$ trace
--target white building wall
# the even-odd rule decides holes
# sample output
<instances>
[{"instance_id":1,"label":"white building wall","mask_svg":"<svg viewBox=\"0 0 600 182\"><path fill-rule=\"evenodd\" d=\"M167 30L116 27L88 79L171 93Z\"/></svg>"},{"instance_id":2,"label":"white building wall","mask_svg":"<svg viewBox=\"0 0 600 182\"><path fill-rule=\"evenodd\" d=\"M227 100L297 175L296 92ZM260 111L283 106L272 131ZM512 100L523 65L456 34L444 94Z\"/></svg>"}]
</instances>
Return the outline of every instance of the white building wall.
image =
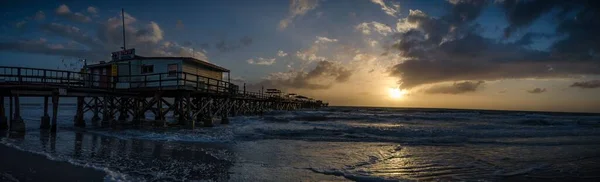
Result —
<instances>
[{"instance_id":1,"label":"white building wall","mask_svg":"<svg viewBox=\"0 0 600 182\"><path fill-rule=\"evenodd\" d=\"M181 69L182 60L164 59L153 59L151 60L141 60L139 66L140 71L140 75L148 75L144 77L140 77L140 81L143 81L143 79L146 79L147 83L146 87L156 87L163 86L161 87L170 86L177 86L177 76L171 77L167 74L168 70L168 64L178 64L178 70L182 70ZM142 65L154 65L153 73L149 73L141 74L141 69ZM163 81L159 83L160 80L173 80L171 81Z\"/></svg>"},{"instance_id":2,"label":"white building wall","mask_svg":"<svg viewBox=\"0 0 600 182\"><path fill-rule=\"evenodd\" d=\"M186 79L185 84L192 87L208 88L206 85L215 85L221 82L216 80L223 80L223 72L209 70L201 65L188 62L178 59L141 59L139 60L123 61L118 64L118 75L123 76L134 75L130 77L122 77L117 84L117 88L132 88L168 86L184 85L184 81L179 81L179 85L177 79ZM177 64L177 72L184 72L190 74L184 74L168 75L168 66L171 64ZM142 73L142 65L153 65L154 67L152 73ZM204 83L196 84L197 80ZM195 75L201 75L198 79ZM129 72L131 64L131 75ZM209 88L210 89L216 89L214 88Z\"/></svg>"}]
</instances>

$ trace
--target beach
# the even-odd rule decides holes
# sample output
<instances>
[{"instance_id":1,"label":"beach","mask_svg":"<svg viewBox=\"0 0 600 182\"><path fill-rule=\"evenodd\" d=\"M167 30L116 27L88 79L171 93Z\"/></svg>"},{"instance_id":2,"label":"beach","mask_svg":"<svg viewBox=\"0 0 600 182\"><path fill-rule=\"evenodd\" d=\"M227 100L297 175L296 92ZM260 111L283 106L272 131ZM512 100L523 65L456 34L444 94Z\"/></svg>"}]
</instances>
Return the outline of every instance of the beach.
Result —
<instances>
[{"instance_id":1,"label":"beach","mask_svg":"<svg viewBox=\"0 0 600 182\"><path fill-rule=\"evenodd\" d=\"M46 181L50 179L54 181L103 181L106 174L103 172L90 168L74 165L64 161L57 161L48 159L47 157L41 154L36 154L3 145L0 145L0 160L2 164L0 167L0 181Z\"/></svg>"}]
</instances>

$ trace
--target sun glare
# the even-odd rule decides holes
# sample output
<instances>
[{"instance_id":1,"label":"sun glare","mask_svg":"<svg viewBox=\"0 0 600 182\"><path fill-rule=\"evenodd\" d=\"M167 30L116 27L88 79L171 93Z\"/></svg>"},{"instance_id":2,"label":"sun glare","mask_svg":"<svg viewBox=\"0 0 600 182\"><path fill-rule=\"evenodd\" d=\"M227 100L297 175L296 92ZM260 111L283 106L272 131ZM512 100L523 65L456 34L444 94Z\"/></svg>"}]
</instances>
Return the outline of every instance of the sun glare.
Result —
<instances>
[{"instance_id":1,"label":"sun glare","mask_svg":"<svg viewBox=\"0 0 600 182\"><path fill-rule=\"evenodd\" d=\"M394 99L398 99L403 97L405 93L405 91L398 88L390 88L389 91L389 96Z\"/></svg>"}]
</instances>

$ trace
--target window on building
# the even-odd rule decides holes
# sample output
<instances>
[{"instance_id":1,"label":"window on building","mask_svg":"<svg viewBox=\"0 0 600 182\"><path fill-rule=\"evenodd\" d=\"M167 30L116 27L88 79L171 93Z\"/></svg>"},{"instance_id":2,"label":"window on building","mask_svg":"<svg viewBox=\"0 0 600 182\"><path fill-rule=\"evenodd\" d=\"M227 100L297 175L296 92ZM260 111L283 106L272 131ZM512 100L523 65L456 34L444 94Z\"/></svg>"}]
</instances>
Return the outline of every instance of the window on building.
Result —
<instances>
[{"instance_id":1,"label":"window on building","mask_svg":"<svg viewBox=\"0 0 600 182\"><path fill-rule=\"evenodd\" d=\"M142 65L141 72L143 74L149 73L153 73L154 69L153 70L154 66L155 65Z\"/></svg>"},{"instance_id":2,"label":"window on building","mask_svg":"<svg viewBox=\"0 0 600 182\"><path fill-rule=\"evenodd\" d=\"M169 64L168 67L168 76L173 77L171 76L176 76L177 74L178 69L178 65L176 64Z\"/></svg>"}]
</instances>

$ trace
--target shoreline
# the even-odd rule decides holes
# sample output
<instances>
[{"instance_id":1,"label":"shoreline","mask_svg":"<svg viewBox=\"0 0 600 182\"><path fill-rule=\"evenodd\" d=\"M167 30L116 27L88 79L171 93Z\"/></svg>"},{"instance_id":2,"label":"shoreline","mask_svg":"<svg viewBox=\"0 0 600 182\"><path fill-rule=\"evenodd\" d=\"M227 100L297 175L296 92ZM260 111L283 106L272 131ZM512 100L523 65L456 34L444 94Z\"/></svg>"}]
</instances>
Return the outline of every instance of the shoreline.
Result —
<instances>
[{"instance_id":1,"label":"shoreline","mask_svg":"<svg viewBox=\"0 0 600 182\"><path fill-rule=\"evenodd\" d=\"M101 171L71 164L65 161L57 161L51 160L42 155L20 150L0 143L0 159L1 163L0 168L0 181L15 181L15 179L19 181L47 181L48 179L52 179L52 181L104 181L106 173Z\"/></svg>"}]
</instances>

